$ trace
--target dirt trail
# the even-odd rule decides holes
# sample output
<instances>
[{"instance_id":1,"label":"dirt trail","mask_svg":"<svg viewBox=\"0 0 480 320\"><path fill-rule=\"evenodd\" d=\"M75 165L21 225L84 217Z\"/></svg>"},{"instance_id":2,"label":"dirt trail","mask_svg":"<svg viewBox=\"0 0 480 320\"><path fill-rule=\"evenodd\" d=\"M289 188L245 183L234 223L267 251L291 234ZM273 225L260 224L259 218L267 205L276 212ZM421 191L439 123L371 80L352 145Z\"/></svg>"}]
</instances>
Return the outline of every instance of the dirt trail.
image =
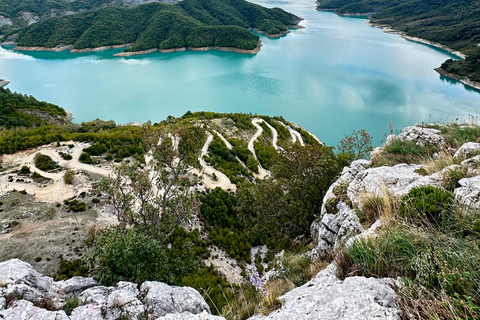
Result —
<instances>
[{"instance_id":1,"label":"dirt trail","mask_svg":"<svg viewBox=\"0 0 480 320\"><path fill-rule=\"evenodd\" d=\"M83 143L77 143L72 149L72 159L68 161L63 159L54 147L50 146L42 146L36 151L22 157L21 166L27 166L32 172L36 172L52 181L49 185L43 187L34 185L32 183L12 182L1 181L0 188L0 192L4 193L13 190L25 190L26 192L34 195L37 201L58 202L74 196L74 189L72 185L65 184L63 178L64 172L53 173L45 172L35 167L34 160L36 154L40 153L49 156L63 168L75 170L80 170L104 176L108 176L112 173L112 168L102 168L85 164L79 162L79 158L84 148L90 145Z\"/></svg>"},{"instance_id":2,"label":"dirt trail","mask_svg":"<svg viewBox=\"0 0 480 320\"><path fill-rule=\"evenodd\" d=\"M202 167L202 171L201 172L196 169L192 169L192 173L196 174L201 177L206 187L212 189L219 187L225 190L229 189L235 191L236 189L236 185L232 183L226 175L210 166L206 164L205 160L202 158L207 154L210 143L213 141L214 136L211 133L207 132L207 139L203 147L202 146L201 154L198 159ZM210 178L210 175L212 175L215 174L217 178L217 182Z\"/></svg>"},{"instance_id":3,"label":"dirt trail","mask_svg":"<svg viewBox=\"0 0 480 320\"><path fill-rule=\"evenodd\" d=\"M257 118L253 119L252 118L252 123L257 129L257 131L251 139L248 144L248 148L258 162L258 159L254 149L254 142L262 135L263 131L262 127L258 124L265 120L262 119ZM258 167L259 173L253 175L258 179L264 179L269 176L270 176L270 172L262 167L260 163L259 162ZM276 149L276 140L278 135L276 129L275 131L271 131L276 133L273 135L274 145Z\"/></svg>"},{"instance_id":4,"label":"dirt trail","mask_svg":"<svg viewBox=\"0 0 480 320\"><path fill-rule=\"evenodd\" d=\"M292 143L294 143L298 140L300 142L301 146L305 146L301 134L297 131L292 128L281 121L276 121L279 123L283 126L288 130L290 134L292 139Z\"/></svg>"}]
</instances>

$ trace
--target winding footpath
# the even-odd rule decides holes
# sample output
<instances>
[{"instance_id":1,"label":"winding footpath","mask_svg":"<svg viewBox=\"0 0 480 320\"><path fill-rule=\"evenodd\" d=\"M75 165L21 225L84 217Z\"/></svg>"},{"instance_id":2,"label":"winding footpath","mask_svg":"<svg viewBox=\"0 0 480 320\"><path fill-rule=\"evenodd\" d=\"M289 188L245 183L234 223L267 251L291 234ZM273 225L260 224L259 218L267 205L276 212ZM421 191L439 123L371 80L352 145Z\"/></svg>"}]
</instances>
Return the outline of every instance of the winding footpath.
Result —
<instances>
[{"instance_id":1,"label":"winding footpath","mask_svg":"<svg viewBox=\"0 0 480 320\"><path fill-rule=\"evenodd\" d=\"M292 139L292 143L294 143L298 140L300 142L301 146L305 146L303 139L300 133L292 128L281 121L276 121L279 123L283 126L288 130L290 134Z\"/></svg>"},{"instance_id":2,"label":"winding footpath","mask_svg":"<svg viewBox=\"0 0 480 320\"><path fill-rule=\"evenodd\" d=\"M257 129L257 131L251 139L248 144L248 148L258 162L258 159L254 147L254 142L263 134L263 129L260 125L261 121L262 122L266 123L268 127L272 130L272 144L276 150L278 149L277 142L278 134L275 128L274 128L262 119L256 118L252 119L252 123ZM256 179L264 179L270 175L269 171L263 168L259 161L258 166L259 174L253 173Z\"/></svg>"},{"instance_id":3,"label":"winding footpath","mask_svg":"<svg viewBox=\"0 0 480 320\"><path fill-rule=\"evenodd\" d=\"M201 153L198 159L202 167L202 172L193 168L191 172L196 174L201 177L204 183L205 187L212 189L219 187L225 190L229 190L236 191L236 185L232 183L227 176L223 173L208 165L204 160L204 156L207 155L209 146L213 140L214 136L209 132L207 132L207 139L205 143L202 148ZM213 174L217 177L216 181L209 177L214 175Z\"/></svg>"}]
</instances>

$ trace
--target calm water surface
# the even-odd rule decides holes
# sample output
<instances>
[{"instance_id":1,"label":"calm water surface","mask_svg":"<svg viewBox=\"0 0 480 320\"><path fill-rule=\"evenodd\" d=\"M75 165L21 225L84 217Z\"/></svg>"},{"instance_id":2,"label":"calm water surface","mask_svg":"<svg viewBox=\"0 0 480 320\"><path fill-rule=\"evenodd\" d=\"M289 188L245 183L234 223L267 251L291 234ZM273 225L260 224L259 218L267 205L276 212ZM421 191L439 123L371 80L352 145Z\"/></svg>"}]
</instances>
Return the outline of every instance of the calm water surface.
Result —
<instances>
[{"instance_id":1,"label":"calm water surface","mask_svg":"<svg viewBox=\"0 0 480 320\"><path fill-rule=\"evenodd\" d=\"M327 144L336 145L343 135L355 129L366 128L378 144L389 130L389 123L397 130L415 123L438 121L453 121L457 118L475 117L480 114L480 92L466 88L461 84L442 79L433 69L452 55L435 48L405 40L396 35L386 34L379 29L365 26L366 19L340 17L330 12L318 12L314 10L314 1L307 0L283 1L256 0L257 3L270 7L277 6L305 18L304 29L296 30L279 39L271 39L261 36L263 44L262 50L256 56L222 52L185 52L120 58L112 57L114 50L88 54L52 53L15 53L7 49L0 49L0 77L11 81L9 89L60 105L74 114L74 122L88 121L97 118L107 120L112 119L120 123L164 120L168 115L179 116L188 111L240 112L283 116L288 120L298 123L319 136Z\"/></svg>"}]
</instances>

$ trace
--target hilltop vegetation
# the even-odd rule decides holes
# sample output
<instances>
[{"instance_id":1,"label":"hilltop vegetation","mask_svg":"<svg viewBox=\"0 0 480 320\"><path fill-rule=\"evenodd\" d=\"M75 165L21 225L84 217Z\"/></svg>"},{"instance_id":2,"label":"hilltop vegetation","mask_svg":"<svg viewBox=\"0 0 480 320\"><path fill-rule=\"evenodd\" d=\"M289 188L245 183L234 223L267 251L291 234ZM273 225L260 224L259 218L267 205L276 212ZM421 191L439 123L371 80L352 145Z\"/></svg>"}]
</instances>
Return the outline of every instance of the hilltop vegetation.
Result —
<instances>
[{"instance_id":1,"label":"hilltop vegetation","mask_svg":"<svg viewBox=\"0 0 480 320\"><path fill-rule=\"evenodd\" d=\"M174 5L155 3L141 5L134 8L125 8L111 7L68 16L57 17L43 20L20 31L16 41L19 46L37 46L50 48L61 45L72 45L74 49L81 49L133 43L126 51L140 51L152 49L167 49L189 47L193 48L215 46L252 50L258 46L259 37L248 30L253 29L270 34L277 34L287 31L287 25L294 25L299 21L297 17L278 8L269 9L241 0L230 0L226 1L212 0L186 0Z\"/></svg>"},{"instance_id":2,"label":"hilltop vegetation","mask_svg":"<svg viewBox=\"0 0 480 320\"><path fill-rule=\"evenodd\" d=\"M0 128L3 127L8 129L16 127L27 127L25 128L37 127L48 124L64 122L67 115L64 109L52 104L44 102L41 102L32 97L16 93L12 93L9 89L0 88Z\"/></svg>"},{"instance_id":3,"label":"hilltop vegetation","mask_svg":"<svg viewBox=\"0 0 480 320\"><path fill-rule=\"evenodd\" d=\"M464 61L449 61L441 66L445 71L467 77L474 81L480 81L480 69L479 60L480 50L477 46L480 42L480 26L477 21L480 14L480 0L446 0L442 1L432 0L399 0L395 1L379 0L323 0L318 5L318 9L335 9L338 14L373 14L370 18L373 23L390 26L411 36L417 37L442 44L469 55L469 58Z\"/></svg>"}]
</instances>

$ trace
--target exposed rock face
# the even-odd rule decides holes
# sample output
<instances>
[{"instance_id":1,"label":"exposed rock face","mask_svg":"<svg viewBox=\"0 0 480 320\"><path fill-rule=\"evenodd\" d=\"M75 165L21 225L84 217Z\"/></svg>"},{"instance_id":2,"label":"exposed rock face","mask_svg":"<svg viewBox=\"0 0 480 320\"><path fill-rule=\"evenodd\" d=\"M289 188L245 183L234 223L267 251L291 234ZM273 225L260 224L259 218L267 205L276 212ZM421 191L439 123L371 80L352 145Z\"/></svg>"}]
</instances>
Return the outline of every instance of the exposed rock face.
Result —
<instances>
[{"instance_id":1,"label":"exposed rock face","mask_svg":"<svg viewBox=\"0 0 480 320\"><path fill-rule=\"evenodd\" d=\"M279 298L285 304L282 308L273 312L267 316L254 316L249 320L289 320L294 319L311 320L315 319L330 320L344 319L359 320L368 320L372 319L393 320L400 320L400 312L395 301L395 292L391 287L395 281L391 279L382 279L359 277L350 277L342 281L335 276L336 270L335 264L331 264L328 268L324 270L303 286L296 288Z\"/></svg>"},{"instance_id":2,"label":"exposed rock face","mask_svg":"<svg viewBox=\"0 0 480 320\"><path fill-rule=\"evenodd\" d=\"M169 286L160 282L144 282L139 290L137 284L128 282L119 282L116 287L97 286L96 281L91 278L75 277L65 281L54 282L51 277L42 276L27 263L17 259L13 259L0 263L0 319L19 320L27 319L50 320L60 320L67 319L78 320L82 319L97 320L112 320L124 317L128 319L156 319L160 317L164 319L188 319L221 320L225 318L211 316L209 307L201 295L194 288ZM70 317L63 311L49 311L39 307L48 304L49 308L60 309L72 296L78 296L80 305L73 310Z\"/></svg>"},{"instance_id":3,"label":"exposed rock face","mask_svg":"<svg viewBox=\"0 0 480 320\"><path fill-rule=\"evenodd\" d=\"M34 306L32 302L24 300L19 300L14 302L7 310L0 311L0 318L4 319L19 320L27 319L44 320L68 320L69 318L63 310L59 311L50 311L40 308Z\"/></svg>"},{"instance_id":4,"label":"exposed rock face","mask_svg":"<svg viewBox=\"0 0 480 320\"><path fill-rule=\"evenodd\" d=\"M415 165L399 164L392 167L386 167L370 168L363 171L356 175L355 179L349 184L347 193L352 203L361 209L363 205L361 200L363 195L368 194L380 197L384 197L387 192L396 197L402 196L406 194L413 188L423 186L430 186L441 187L443 182L441 175L437 173L430 176L422 176L414 171L420 169L421 165Z\"/></svg>"},{"instance_id":5,"label":"exposed rock face","mask_svg":"<svg viewBox=\"0 0 480 320\"><path fill-rule=\"evenodd\" d=\"M441 148L445 146L444 138L440 135L441 131L436 129L425 128L416 126L411 126L403 129L403 131L398 135L391 135L387 137L387 144L393 140L398 139L402 141L415 141L417 145L424 146L428 143L435 145Z\"/></svg>"},{"instance_id":6,"label":"exposed rock face","mask_svg":"<svg viewBox=\"0 0 480 320\"><path fill-rule=\"evenodd\" d=\"M13 24L12 19L6 17L2 15L0 15L0 27L6 25L11 25Z\"/></svg>"},{"instance_id":7,"label":"exposed rock face","mask_svg":"<svg viewBox=\"0 0 480 320\"><path fill-rule=\"evenodd\" d=\"M183 287L169 286L163 283L157 282L144 282L141 287L140 290L145 297L144 300L148 313L159 317L171 313L177 313L188 312L196 314L206 311L210 314L210 308L201 295L195 289L188 287Z\"/></svg>"},{"instance_id":8,"label":"exposed rock face","mask_svg":"<svg viewBox=\"0 0 480 320\"><path fill-rule=\"evenodd\" d=\"M454 190L455 195L458 200L464 204L480 208L480 176L477 176L469 178L464 178L459 181L460 187Z\"/></svg>"},{"instance_id":9,"label":"exposed rock face","mask_svg":"<svg viewBox=\"0 0 480 320\"><path fill-rule=\"evenodd\" d=\"M470 157L471 157L476 154L480 153L480 143L470 142L468 142L464 144L456 151L455 156Z\"/></svg>"},{"instance_id":10,"label":"exposed rock face","mask_svg":"<svg viewBox=\"0 0 480 320\"><path fill-rule=\"evenodd\" d=\"M317 246L309 254L310 258L325 257L328 251L333 248L338 246L343 243L349 238L364 231L364 230L354 210L342 202L339 202L337 206L339 211L337 214L326 213L320 222L316 221L312 224L311 229L315 231Z\"/></svg>"}]
</instances>

